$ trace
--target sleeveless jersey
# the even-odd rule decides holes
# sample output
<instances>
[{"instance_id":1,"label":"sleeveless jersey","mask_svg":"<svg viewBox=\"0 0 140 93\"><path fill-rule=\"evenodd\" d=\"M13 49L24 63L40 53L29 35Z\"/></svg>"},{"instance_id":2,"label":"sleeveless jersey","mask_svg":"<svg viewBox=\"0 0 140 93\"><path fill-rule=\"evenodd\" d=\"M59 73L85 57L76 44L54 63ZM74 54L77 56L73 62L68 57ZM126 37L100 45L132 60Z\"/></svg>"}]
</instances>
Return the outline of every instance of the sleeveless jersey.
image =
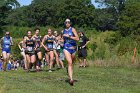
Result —
<instances>
[{"instance_id":1,"label":"sleeveless jersey","mask_svg":"<svg viewBox=\"0 0 140 93\"><path fill-rule=\"evenodd\" d=\"M72 47L76 47L76 41L67 37L64 37L64 48L70 49L68 48ZM67 30L65 29L63 33L64 34L68 34L70 36L74 36L73 31L72 33L72 28L71 26L69 30Z\"/></svg>"},{"instance_id":2,"label":"sleeveless jersey","mask_svg":"<svg viewBox=\"0 0 140 93\"><path fill-rule=\"evenodd\" d=\"M54 37L47 37L46 41L46 45L48 49L53 49L54 39Z\"/></svg>"},{"instance_id":3,"label":"sleeveless jersey","mask_svg":"<svg viewBox=\"0 0 140 93\"><path fill-rule=\"evenodd\" d=\"M30 40L26 40L26 45L27 49L29 52L34 51L35 43L36 42L32 39L28 39Z\"/></svg>"},{"instance_id":4,"label":"sleeveless jersey","mask_svg":"<svg viewBox=\"0 0 140 93\"><path fill-rule=\"evenodd\" d=\"M11 37L7 37L9 38L5 37L3 38L2 47L4 49L10 49L11 41Z\"/></svg>"},{"instance_id":5,"label":"sleeveless jersey","mask_svg":"<svg viewBox=\"0 0 140 93\"><path fill-rule=\"evenodd\" d=\"M38 37L34 37L37 43L37 47L40 47L41 43L41 36L36 36Z\"/></svg>"}]
</instances>

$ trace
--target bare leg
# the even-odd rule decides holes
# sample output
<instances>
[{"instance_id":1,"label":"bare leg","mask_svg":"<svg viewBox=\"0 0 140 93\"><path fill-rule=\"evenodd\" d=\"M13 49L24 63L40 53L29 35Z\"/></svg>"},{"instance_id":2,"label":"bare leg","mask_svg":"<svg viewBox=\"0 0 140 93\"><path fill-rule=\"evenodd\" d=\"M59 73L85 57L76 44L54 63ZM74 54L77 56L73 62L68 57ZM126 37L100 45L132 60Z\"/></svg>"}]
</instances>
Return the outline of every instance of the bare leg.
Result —
<instances>
[{"instance_id":1,"label":"bare leg","mask_svg":"<svg viewBox=\"0 0 140 93\"><path fill-rule=\"evenodd\" d=\"M7 58L7 53L6 52L2 52L2 54L4 61L2 67L3 71L6 71L6 66L8 61Z\"/></svg>"},{"instance_id":2,"label":"bare leg","mask_svg":"<svg viewBox=\"0 0 140 93\"><path fill-rule=\"evenodd\" d=\"M27 62L25 52L21 52L21 56L22 55L24 59L25 69L28 69L27 64Z\"/></svg>"},{"instance_id":3,"label":"bare leg","mask_svg":"<svg viewBox=\"0 0 140 93\"><path fill-rule=\"evenodd\" d=\"M81 68L83 65L83 63L81 58L79 58L80 66Z\"/></svg>"},{"instance_id":4,"label":"bare leg","mask_svg":"<svg viewBox=\"0 0 140 93\"><path fill-rule=\"evenodd\" d=\"M54 58L54 54L53 51L50 51L49 53L50 59L50 63L49 68L51 71L52 67Z\"/></svg>"},{"instance_id":5,"label":"bare leg","mask_svg":"<svg viewBox=\"0 0 140 93\"><path fill-rule=\"evenodd\" d=\"M36 56L34 55L33 55L29 58L31 58L31 62L34 67L35 70L36 68L36 63L35 65L36 60Z\"/></svg>"},{"instance_id":6,"label":"bare leg","mask_svg":"<svg viewBox=\"0 0 140 93\"><path fill-rule=\"evenodd\" d=\"M36 66L36 69L39 69L40 71L41 67L39 65L40 65L42 58L42 53L40 52L37 53L39 63L38 64L38 66Z\"/></svg>"},{"instance_id":7,"label":"bare leg","mask_svg":"<svg viewBox=\"0 0 140 93\"><path fill-rule=\"evenodd\" d=\"M64 68L64 64L63 64L62 60L59 60L61 67Z\"/></svg>"},{"instance_id":8,"label":"bare leg","mask_svg":"<svg viewBox=\"0 0 140 93\"><path fill-rule=\"evenodd\" d=\"M58 67L60 67L59 62L59 57L57 52L56 51L55 49L54 51L55 59Z\"/></svg>"},{"instance_id":9,"label":"bare leg","mask_svg":"<svg viewBox=\"0 0 140 93\"><path fill-rule=\"evenodd\" d=\"M50 63L49 60L49 53L45 53L45 58L48 65L48 67Z\"/></svg>"},{"instance_id":10,"label":"bare leg","mask_svg":"<svg viewBox=\"0 0 140 93\"><path fill-rule=\"evenodd\" d=\"M26 62L27 60L27 68L29 71L30 67L31 60L29 55L26 55L26 60L27 58Z\"/></svg>"},{"instance_id":11,"label":"bare leg","mask_svg":"<svg viewBox=\"0 0 140 93\"><path fill-rule=\"evenodd\" d=\"M66 50L64 50L64 52L66 59L68 62L68 73L70 80L73 80L73 76L72 78L73 74L72 61L72 57L70 53Z\"/></svg>"},{"instance_id":12,"label":"bare leg","mask_svg":"<svg viewBox=\"0 0 140 93\"><path fill-rule=\"evenodd\" d=\"M85 68L87 65L87 60L85 58L83 63L84 65Z\"/></svg>"}]
</instances>

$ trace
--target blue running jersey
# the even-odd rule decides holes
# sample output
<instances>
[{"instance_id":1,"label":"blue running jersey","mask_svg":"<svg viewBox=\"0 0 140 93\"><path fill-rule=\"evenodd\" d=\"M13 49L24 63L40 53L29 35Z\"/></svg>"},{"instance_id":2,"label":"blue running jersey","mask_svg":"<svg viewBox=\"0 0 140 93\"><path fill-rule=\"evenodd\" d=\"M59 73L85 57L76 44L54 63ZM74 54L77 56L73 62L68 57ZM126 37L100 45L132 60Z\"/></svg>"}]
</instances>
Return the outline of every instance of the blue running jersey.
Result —
<instances>
[{"instance_id":1,"label":"blue running jersey","mask_svg":"<svg viewBox=\"0 0 140 93\"><path fill-rule=\"evenodd\" d=\"M72 39L71 39L68 37L64 37L64 49L66 50L71 54L75 53L76 49L76 41ZM69 30L67 30L65 29L63 33L64 34L66 34L70 36L74 36L73 31L72 33L72 28L71 26Z\"/></svg>"},{"instance_id":2,"label":"blue running jersey","mask_svg":"<svg viewBox=\"0 0 140 93\"><path fill-rule=\"evenodd\" d=\"M10 53L11 47L11 37L3 37L2 47L2 51L4 51L8 53Z\"/></svg>"},{"instance_id":3,"label":"blue running jersey","mask_svg":"<svg viewBox=\"0 0 140 93\"><path fill-rule=\"evenodd\" d=\"M76 41L67 37L64 37L64 48L75 47L76 47ZM65 29L63 33L64 34L68 34L70 36L74 36L73 31L72 33L72 28L71 26L69 30L67 30Z\"/></svg>"}]
</instances>

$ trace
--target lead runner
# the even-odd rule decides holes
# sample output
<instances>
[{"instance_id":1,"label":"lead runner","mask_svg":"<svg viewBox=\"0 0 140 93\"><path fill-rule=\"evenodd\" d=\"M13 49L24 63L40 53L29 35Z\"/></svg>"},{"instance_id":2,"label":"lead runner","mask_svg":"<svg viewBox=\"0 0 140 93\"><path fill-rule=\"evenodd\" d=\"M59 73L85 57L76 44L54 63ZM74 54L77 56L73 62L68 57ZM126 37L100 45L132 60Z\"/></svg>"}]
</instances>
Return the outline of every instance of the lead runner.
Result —
<instances>
[{"instance_id":1,"label":"lead runner","mask_svg":"<svg viewBox=\"0 0 140 93\"><path fill-rule=\"evenodd\" d=\"M69 80L69 84L73 86L74 85L73 74L73 68L72 64L74 60L76 49L76 41L80 40L79 39L77 32L75 28L71 27L71 24L70 19L66 19L65 22L65 27L66 27L63 32L64 43L64 47L63 51L65 55L66 59L68 63L68 70Z\"/></svg>"}]
</instances>

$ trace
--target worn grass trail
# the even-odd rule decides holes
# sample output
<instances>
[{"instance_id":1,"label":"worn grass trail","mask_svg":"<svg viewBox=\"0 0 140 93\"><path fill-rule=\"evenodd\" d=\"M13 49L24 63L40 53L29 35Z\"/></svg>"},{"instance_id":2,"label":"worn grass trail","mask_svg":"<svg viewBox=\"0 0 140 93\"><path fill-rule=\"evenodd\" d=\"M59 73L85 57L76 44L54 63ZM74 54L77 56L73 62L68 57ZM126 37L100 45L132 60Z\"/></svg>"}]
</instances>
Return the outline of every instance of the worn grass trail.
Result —
<instances>
[{"instance_id":1,"label":"worn grass trail","mask_svg":"<svg viewBox=\"0 0 140 93\"><path fill-rule=\"evenodd\" d=\"M63 69L55 71L51 73L45 72L47 71L37 72L33 72L27 73L22 70L5 72L0 72L0 93L140 93L140 69L130 68L112 68L96 67L92 66L87 68L78 68L76 65L74 68L74 79L78 80L77 81L74 86L70 86L66 81L68 79L67 76L66 69Z\"/></svg>"}]
</instances>

